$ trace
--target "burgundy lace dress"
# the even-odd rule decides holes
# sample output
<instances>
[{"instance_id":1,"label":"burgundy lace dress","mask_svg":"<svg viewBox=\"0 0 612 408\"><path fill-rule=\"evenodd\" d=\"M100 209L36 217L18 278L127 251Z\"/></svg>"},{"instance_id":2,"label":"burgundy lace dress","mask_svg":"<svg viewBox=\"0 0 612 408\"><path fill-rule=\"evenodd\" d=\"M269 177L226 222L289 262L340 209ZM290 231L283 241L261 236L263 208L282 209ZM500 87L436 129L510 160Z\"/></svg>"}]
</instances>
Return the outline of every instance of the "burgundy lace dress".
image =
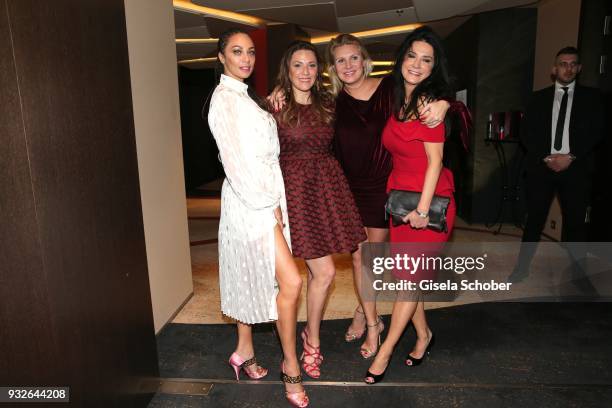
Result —
<instances>
[{"instance_id":1,"label":"burgundy lace dress","mask_svg":"<svg viewBox=\"0 0 612 408\"><path fill-rule=\"evenodd\" d=\"M299 105L300 127L284 127L277 118L280 147L280 165L285 185L293 255L305 259L313 259L336 253L354 251L366 237L358 210L341 167L332 153L333 125L327 125L319 121L311 105Z\"/></svg>"}]
</instances>

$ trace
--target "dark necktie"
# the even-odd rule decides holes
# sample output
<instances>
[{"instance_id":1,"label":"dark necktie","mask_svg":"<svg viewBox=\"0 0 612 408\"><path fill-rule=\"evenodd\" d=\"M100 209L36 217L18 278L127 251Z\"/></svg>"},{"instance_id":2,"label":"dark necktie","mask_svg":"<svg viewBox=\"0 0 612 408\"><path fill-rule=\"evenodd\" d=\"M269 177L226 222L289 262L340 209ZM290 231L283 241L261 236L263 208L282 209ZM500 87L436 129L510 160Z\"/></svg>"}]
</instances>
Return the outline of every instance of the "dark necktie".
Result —
<instances>
[{"instance_id":1,"label":"dark necktie","mask_svg":"<svg viewBox=\"0 0 612 408\"><path fill-rule=\"evenodd\" d=\"M560 108L557 120L555 136L554 142L554 146L555 150L561 150L563 137L563 133L565 121L567 107L568 97L568 87L560 87L564 92L561 102Z\"/></svg>"}]
</instances>

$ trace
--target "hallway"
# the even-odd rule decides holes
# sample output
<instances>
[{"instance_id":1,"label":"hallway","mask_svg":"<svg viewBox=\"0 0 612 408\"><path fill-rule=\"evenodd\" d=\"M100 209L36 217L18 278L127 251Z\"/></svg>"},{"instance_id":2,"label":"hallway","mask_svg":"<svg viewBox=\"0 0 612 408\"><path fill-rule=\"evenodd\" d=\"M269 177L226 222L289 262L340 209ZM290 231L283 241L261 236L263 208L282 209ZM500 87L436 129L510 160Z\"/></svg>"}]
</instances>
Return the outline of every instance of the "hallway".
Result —
<instances>
[{"instance_id":1,"label":"hallway","mask_svg":"<svg viewBox=\"0 0 612 408\"><path fill-rule=\"evenodd\" d=\"M231 319L221 316L220 307L219 288L218 284L217 241L218 220L220 209L220 199L214 190L208 190L210 197L187 198L188 211L194 295L177 314L172 323L208 324L231 323ZM337 271L324 319L342 319L351 318L357 304L354 292L350 254L335 254L334 259ZM457 225L451 242L520 242L521 229L505 224L501 234L495 235L484 226L470 226L460 219L457 219ZM298 313L298 321L304 321L306 317L305 297L306 286L304 283ZM380 314L390 314L392 303L380 302ZM430 309L449 307L447 303L430 302L425 306ZM302 259L296 259L304 281L306 280L306 268ZM211 189L216 187L215 183L210 183Z\"/></svg>"}]
</instances>

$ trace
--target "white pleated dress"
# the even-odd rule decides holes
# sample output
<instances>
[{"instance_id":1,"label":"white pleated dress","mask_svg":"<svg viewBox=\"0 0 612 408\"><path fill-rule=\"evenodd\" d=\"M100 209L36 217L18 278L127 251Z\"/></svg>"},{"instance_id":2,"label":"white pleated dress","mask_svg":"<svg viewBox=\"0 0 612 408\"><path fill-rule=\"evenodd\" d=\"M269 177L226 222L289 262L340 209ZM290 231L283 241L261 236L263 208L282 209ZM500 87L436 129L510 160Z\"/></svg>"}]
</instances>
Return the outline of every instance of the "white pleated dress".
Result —
<instances>
[{"instance_id":1,"label":"white pleated dress","mask_svg":"<svg viewBox=\"0 0 612 408\"><path fill-rule=\"evenodd\" d=\"M281 206L285 226L283 232L287 243L291 249L284 184L278 159L280 150L275 120L269 113L263 110L248 96L246 83L221 74L221 79L212 96L208 117L209 126L219 150L226 177L222 187L221 202L221 214L218 237L221 308L224 314L241 322L249 324L272 321L277 319L276 299L278 287L275 277L275 258L274 229L277 223L273 209Z\"/></svg>"}]
</instances>

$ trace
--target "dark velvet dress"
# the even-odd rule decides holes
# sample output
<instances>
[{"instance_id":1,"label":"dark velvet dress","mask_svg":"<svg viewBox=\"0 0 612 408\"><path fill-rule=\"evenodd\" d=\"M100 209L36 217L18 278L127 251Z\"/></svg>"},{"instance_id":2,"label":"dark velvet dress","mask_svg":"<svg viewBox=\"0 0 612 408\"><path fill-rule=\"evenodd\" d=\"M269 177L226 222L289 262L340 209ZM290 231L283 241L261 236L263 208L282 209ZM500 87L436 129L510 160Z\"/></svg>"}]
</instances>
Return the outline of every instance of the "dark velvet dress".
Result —
<instances>
[{"instance_id":1,"label":"dark velvet dress","mask_svg":"<svg viewBox=\"0 0 612 408\"><path fill-rule=\"evenodd\" d=\"M383 145L381 139L383 130L388 119L392 115L393 103L393 81L391 77L385 77L368 101L364 101L353 98L343 90L339 94L336 101L336 123L334 143L335 154L345 173L363 222L365 227L388 228L389 224L385 218L384 207L387 198L386 187L388 177L391 171L391 158L389 153Z\"/></svg>"},{"instance_id":2,"label":"dark velvet dress","mask_svg":"<svg viewBox=\"0 0 612 408\"><path fill-rule=\"evenodd\" d=\"M300 127L284 127L277 118L280 147L280 165L283 175L287 199L287 204L293 255L305 259L313 259L336 253L354 251L366 237L362 222L344 174L337 160L332 153L333 125L327 125L321 122L310 105L299 106Z\"/></svg>"}]
</instances>

